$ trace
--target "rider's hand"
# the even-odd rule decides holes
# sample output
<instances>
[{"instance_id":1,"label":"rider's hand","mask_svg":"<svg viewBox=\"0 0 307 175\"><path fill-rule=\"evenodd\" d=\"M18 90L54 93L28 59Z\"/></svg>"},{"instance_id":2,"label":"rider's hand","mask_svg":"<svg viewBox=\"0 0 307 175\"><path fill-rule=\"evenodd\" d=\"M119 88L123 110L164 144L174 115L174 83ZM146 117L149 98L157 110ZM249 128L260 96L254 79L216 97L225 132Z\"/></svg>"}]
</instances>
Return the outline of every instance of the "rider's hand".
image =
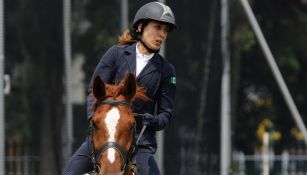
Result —
<instances>
[{"instance_id":1,"label":"rider's hand","mask_svg":"<svg viewBox=\"0 0 307 175\"><path fill-rule=\"evenodd\" d=\"M158 118L153 115L148 113L145 113L143 117L143 125L155 125L153 124L157 123L158 120L156 119Z\"/></svg>"}]
</instances>

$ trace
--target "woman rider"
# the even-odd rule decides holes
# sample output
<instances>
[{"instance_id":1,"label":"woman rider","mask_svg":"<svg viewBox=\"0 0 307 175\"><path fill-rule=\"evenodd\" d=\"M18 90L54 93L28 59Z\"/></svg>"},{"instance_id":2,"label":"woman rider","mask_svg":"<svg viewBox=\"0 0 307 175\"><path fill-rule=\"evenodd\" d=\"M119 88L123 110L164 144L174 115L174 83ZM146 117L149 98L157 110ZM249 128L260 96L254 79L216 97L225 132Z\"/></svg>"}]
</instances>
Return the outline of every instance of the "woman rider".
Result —
<instances>
[{"instance_id":1,"label":"woman rider","mask_svg":"<svg viewBox=\"0 0 307 175\"><path fill-rule=\"evenodd\" d=\"M133 104L133 113L144 114L141 119L137 118L137 124L135 138L137 138L144 123L148 125L139 143L138 151L135 156L141 175L157 175L161 174L154 158L157 147L155 135L156 131L162 130L168 126L172 117L174 108L176 84L175 68L164 58L158 53L162 45L165 41L169 32L176 28L175 19L173 12L168 6L158 2L151 2L142 6L136 13L131 30L126 30L119 38L119 44L111 47L102 57L95 70L90 84L89 93L91 93L93 79L98 75L105 83L116 84L129 72L135 74L138 85L144 87L147 95L151 100L146 102L136 100ZM81 155L90 155L90 149L86 140L74 154L71 158L66 167L64 173L66 175L79 175L91 171L93 167L91 160L86 157ZM88 120L90 120L93 114L92 106L95 102L95 98L88 98L87 105Z\"/></svg>"}]
</instances>

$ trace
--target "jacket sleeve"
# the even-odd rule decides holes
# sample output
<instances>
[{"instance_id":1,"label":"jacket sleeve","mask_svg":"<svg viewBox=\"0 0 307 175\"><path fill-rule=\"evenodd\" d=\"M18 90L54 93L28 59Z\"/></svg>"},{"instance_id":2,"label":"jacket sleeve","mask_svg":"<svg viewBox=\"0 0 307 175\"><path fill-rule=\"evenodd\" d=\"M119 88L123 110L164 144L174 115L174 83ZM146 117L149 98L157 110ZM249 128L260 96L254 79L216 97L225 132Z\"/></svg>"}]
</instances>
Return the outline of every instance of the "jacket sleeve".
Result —
<instances>
[{"instance_id":1,"label":"jacket sleeve","mask_svg":"<svg viewBox=\"0 0 307 175\"><path fill-rule=\"evenodd\" d=\"M157 121L154 127L155 130L158 131L163 129L170 125L171 117L172 119L175 104L176 84L176 75L174 67L170 64L164 70L162 77L162 81L157 101Z\"/></svg>"},{"instance_id":2,"label":"jacket sleeve","mask_svg":"<svg viewBox=\"0 0 307 175\"><path fill-rule=\"evenodd\" d=\"M93 105L96 101L95 97L92 95L92 91L93 81L94 80L96 76L98 76L106 83L112 83L113 78L115 70L116 60L116 54L117 54L116 50L116 46L113 46L103 55L98 64L96 67L91 79L88 91L87 104L87 118L89 119L91 118L93 114L93 110L92 107Z\"/></svg>"}]
</instances>

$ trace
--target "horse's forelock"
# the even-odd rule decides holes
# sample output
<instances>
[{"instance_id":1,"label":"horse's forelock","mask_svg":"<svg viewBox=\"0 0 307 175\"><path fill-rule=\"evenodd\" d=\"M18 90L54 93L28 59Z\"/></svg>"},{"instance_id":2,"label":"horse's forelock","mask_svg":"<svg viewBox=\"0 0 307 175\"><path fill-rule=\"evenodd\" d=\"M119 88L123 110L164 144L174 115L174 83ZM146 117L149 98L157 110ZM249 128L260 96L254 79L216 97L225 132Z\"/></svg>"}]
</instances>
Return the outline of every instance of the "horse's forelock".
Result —
<instances>
[{"instance_id":1,"label":"horse's forelock","mask_svg":"<svg viewBox=\"0 0 307 175\"><path fill-rule=\"evenodd\" d=\"M149 98L145 95L145 89L143 87L137 86L136 94L134 96L131 100L131 102L136 101L134 100L139 99L145 101L147 101L151 99ZM115 86L114 84L113 88L112 95L110 93L110 96L114 97L114 98L118 96L123 94L125 86L123 85L125 84L120 83L119 84ZM108 90L107 93L108 95Z\"/></svg>"},{"instance_id":2,"label":"horse's forelock","mask_svg":"<svg viewBox=\"0 0 307 175\"><path fill-rule=\"evenodd\" d=\"M105 85L105 93L106 91L105 97L111 97L115 99L115 98L123 93L125 86L123 83L120 83L116 85L106 84ZM131 102L136 101L134 100L139 99L143 101L147 101L151 99L145 95L145 89L143 87L137 86L136 94L135 95L131 100ZM89 93L89 97L94 95L93 94L92 92L90 95ZM94 107L95 109L95 106Z\"/></svg>"},{"instance_id":3,"label":"horse's forelock","mask_svg":"<svg viewBox=\"0 0 307 175\"><path fill-rule=\"evenodd\" d=\"M111 97L115 98L117 95L117 86L108 84L106 86L106 95L107 97Z\"/></svg>"},{"instance_id":4,"label":"horse's forelock","mask_svg":"<svg viewBox=\"0 0 307 175\"><path fill-rule=\"evenodd\" d=\"M124 89L124 84L120 83L116 86L115 85L114 93L114 97L118 96L122 94Z\"/></svg>"}]
</instances>

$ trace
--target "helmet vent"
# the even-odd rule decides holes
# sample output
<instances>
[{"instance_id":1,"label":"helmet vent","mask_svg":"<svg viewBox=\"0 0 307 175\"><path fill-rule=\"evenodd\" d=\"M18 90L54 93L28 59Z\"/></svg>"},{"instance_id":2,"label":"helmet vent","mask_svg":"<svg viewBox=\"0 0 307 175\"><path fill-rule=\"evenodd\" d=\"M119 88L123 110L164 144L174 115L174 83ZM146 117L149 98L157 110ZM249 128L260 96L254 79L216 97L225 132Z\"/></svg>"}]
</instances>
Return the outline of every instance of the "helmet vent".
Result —
<instances>
[{"instance_id":1,"label":"helmet vent","mask_svg":"<svg viewBox=\"0 0 307 175\"><path fill-rule=\"evenodd\" d=\"M157 3L163 7L163 12L162 16L166 16L173 17L174 16L170 8L167 6L161 3L157 2L155 3Z\"/></svg>"}]
</instances>

